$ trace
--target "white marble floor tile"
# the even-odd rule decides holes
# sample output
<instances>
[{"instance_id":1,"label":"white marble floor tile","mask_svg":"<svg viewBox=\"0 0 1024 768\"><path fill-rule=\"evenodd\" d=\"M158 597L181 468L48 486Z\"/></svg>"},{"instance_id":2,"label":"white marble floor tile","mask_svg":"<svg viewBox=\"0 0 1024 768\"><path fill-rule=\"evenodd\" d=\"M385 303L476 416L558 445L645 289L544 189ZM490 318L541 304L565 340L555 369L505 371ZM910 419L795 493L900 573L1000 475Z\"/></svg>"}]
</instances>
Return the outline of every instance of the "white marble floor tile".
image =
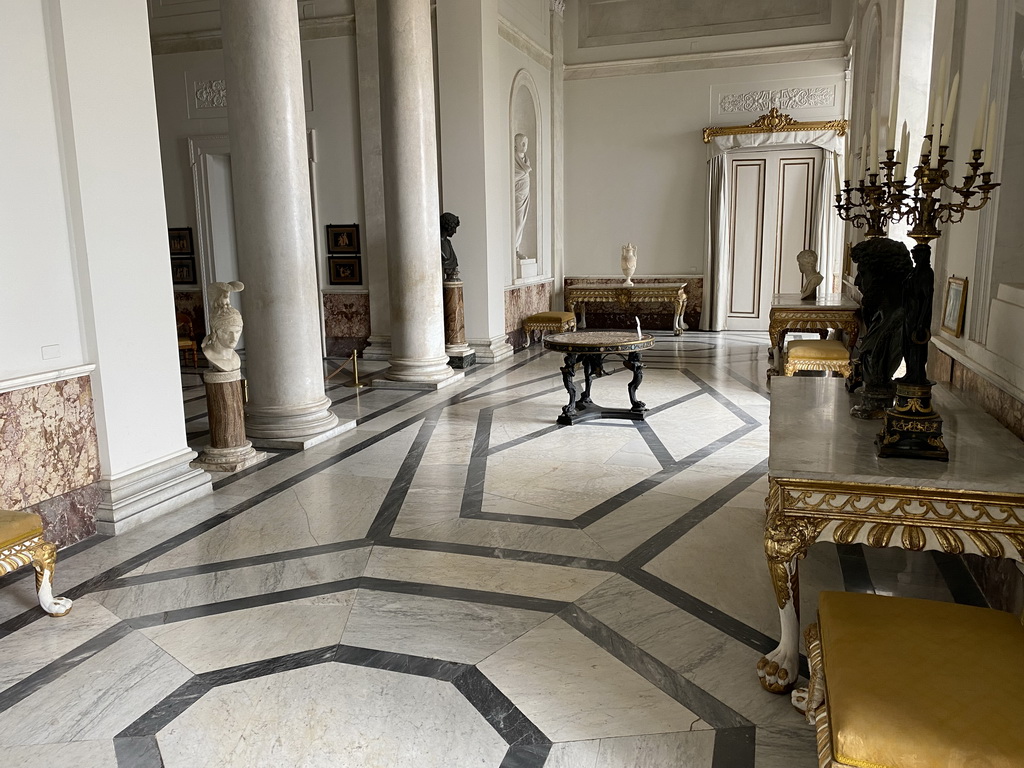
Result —
<instances>
[{"instance_id":1,"label":"white marble floor tile","mask_svg":"<svg viewBox=\"0 0 1024 768\"><path fill-rule=\"evenodd\" d=\"M779 629L778 608L763 552L764 513L756 510L728 506L719 510L690 531L682 538L645 566L645 570L688 593L770 636L777 636ZM812 547L805 559L800 562L802 615L813 616L816 610L820 590L844 590L844 584L834 544L823 542Z\"/></svg>"},{"instance_id":2,"label":"white marble floor tile","mask_svg":"<svg viewBox=\"0 0 1024 768\"><path fill-rule=\"evenodd\" d=\"M585 532L614 558L620 558L689 512L698 502L692 499L661 493L660 490L647 492L620 507L591 525L587 526Z\"/></svg>"},{"instance_id":3,"label":"white marble floor tile","mask_svg":"<svg viewBox=\"0 0 1024 768\"><path fill-rule=\"evenodd\" d=\"M398 516L392 529L392 534L398 536L416 529L459 518L465 488L410 487Z\"/></svg>"},{"instance_id":4,"label":"white marble floor tile","mask_svg":"<svg viewBox=\"0 0 1024 768\"><path fill-rule=\"evenodd\" d=\"M119 768L112 741L108 739L95 741L76 741L58 744L38 744L4 747L2 757L4 768L40 768L45 765L54 768Z\"/></svg>"},{"instance_id":5,"label":"white marble floor tile","mask_svg":"<svg viewBox=\"0 0 1024 768\"><path fill-rule=\"evenodd\" d=\"M536 552L602 560L611 560L609 552L597 543L584 531L577 529L541 527L526 524L473 519L456 519L408 531L402 534L403 538L465 544L493 548Z\"/></svg>"},{"instance_id":6,"label":"white marble floor tile","mask_svg":"<svg viewBox=\"0 0 1024 768\"><path fill-rule=\"evenodd\" d=\"M725 436L744 424L741 420L709 395L701 395L674 408L648 416L647 421L675 460L680 460Z\"/></svg>"},{"instance_id":7,"label":"white marble floor tile","mask_svg":"<svg viewBox=\"0 0 1024 768\"><path fill-rule=\"evenodd\" d=\"M815 728L811 725L801 722L800 724L788 727L771 725L758 727L756 733L756 768L818 768Z\"/></svg>"},{"instance_id":8,"label":"white marble floor tile","mask_svg":"<svg viewBox=\"0 0 1024 768\"><path fill-rule=\"evenodd\" d=\"M18 745L111 739L154 705L192 677L192 673L137 631L125 637L0 714L0 745Z\"/></svg>"},{"instance_id":9,"label":"white marble floor tile","mask_svg":"<svg viewBox=\"0 0 1024 768\"><path fill-rule=\"evenodd\" d=\"M277 562L131 586L95 593L94 597L109 610L124 618L146 615L170 610L316 585L360 576L369 554L369 547L299 559Z\"/></svg>"},{"instance_id":10,"label":"white marble floor tile","mask_svg":"<svg viewBox=\"0 0 1024 768\"><path fill-rule=\"evenodd\" d=\"M477 663L548 618L547 614L534 611L438 598L367 590L359 590L341 640L345 645L473 664Z\"/></svg>"},{"instance_id":11,"label":"white marble floor tile","mask_svg":"<svg viewBox=\"0 0 1024 768\"><path fill-rule=\"evenodd\" d=\"M409 550L377 546L373 549L366 567L365 576L488 591L563 601L573 601L610 577L610 573L553 565L539 564L430 551Z\"/></svg>"},{"instance_id":12,"label":"white marble floor tile","mask_svg":"<svg viewBox=\"0 0 1024 768\"><path fill-rule=\"evenodd\" d=\"M322 472L307 479L138 568L131 575L155 572L204 563L225 561L364 538L392 483L385 478L344 476Z\"/></svg>"},{"instance_id":13,"label":"white marble floor tile","mask_svg":"<svg viewBox=\"0 0 1024 768\"><path fill-rule=\"evenodd\" d=\"M30 624L15 634L0 639L0 690L5 690L52 661L70 652L104 630L118 623L120 619L90 597L84 597L75 601L71 613L64 617L53 618L45 617Z\"/></svg>"},{"instance_id":14,"label":"white marble floor tile","mask_svg":"<svg viewBox=\"0 0 1024 768\"><path fill-rule=\"evenodd\" d=\"M157 735L166 768L192 768L199 764L231 768L260 765L336 768L340 766L387 766L391 768L491 768L499 765L508 746L451 684L398 673L328 663L215 688Z\"/></svg>"},{"instance_id":15,"label":"white marble floor tile","mask_svg":"<svg viewBox=\"0 0 1024 768\"><path fill-rule=\"evenodd\" d=\"M483 661L478 668L508 696L532 722L554 741L608 738L618 736L684 731L709 728L697 716L555 616Z\"/></svg>"},{"instance_id":16,"label":"white marble floor tile","mask_svg":"<svg viewBox=\"0 0 1024 768\"><path fill-rule=\"evenodd\" d=\"M603 739L595 741L580 741L554 744L544 768L711 768L714 752L715 732L710 730L699 730L693 732L657 734Z\"/></svg>"},{"instance_id":17,"label":"white marble floor tile","mask_svg":"<svg viewBox=\"0 0 1024 768\"><path fill-rule=\"evenodd\" d=\"M339 595L340 601L330 604L313 604L303 601L282 603L219 614L143 629L142 633L196 674L337 644L356 596L353 590Z\"/></svg>"}]
</instances>

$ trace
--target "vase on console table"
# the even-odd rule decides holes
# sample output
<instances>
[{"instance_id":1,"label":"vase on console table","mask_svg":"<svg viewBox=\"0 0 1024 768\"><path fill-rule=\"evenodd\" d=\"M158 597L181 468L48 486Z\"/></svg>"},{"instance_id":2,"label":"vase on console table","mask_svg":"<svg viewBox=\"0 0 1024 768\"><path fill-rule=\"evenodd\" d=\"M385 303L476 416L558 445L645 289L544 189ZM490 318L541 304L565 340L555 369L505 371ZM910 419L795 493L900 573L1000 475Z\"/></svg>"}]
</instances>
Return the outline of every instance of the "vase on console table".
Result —
<instances>
[{"instance_id":1,"label":"vase on console table","mask_svg":"<svg viewBox=\"0 0 1024 768\"><path fill-rule=\"evenodd\" d=\"M631 287L635 284L630 280L635 271L637 262L636 249L635 245L628 243L622 246L621 264L621 268L625 278L623 285L627 287Z\"/></svg>"}]
</instances>

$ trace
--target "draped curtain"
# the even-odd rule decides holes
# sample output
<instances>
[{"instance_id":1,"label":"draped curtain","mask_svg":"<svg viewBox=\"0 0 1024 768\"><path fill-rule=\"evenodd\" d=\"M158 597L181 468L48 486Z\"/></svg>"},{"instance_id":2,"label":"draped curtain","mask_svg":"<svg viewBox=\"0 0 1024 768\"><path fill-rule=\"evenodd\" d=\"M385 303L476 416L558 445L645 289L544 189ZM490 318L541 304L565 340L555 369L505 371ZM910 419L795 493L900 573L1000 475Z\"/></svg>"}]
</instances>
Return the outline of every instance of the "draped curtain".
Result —
<instances>
[{"instance_id":1,"label":"draped curtain","mask_svg":"<svg viewBox=\"0 0 1024 768\"><path fill-rule=\"evenodd\" d=\"M711 156L708 162L708 192L705 273L707 277L701 323L701 330L725 330L729 279L729 212L730 196L728 173L728 155L731 150L750 148L770 148L797 145L812 145L824 149L822 171L815 201L814 224L812 228L812 247L825 261L819 263L819 269L827 278L836 273L841 246L842 228L836 217L830 214L834 198L836 182L835 166L842 152L843 142L834 130L810 131L800 130L769 133L735 134L714 137L710 143Z\"/></svg>"}]
</instances>

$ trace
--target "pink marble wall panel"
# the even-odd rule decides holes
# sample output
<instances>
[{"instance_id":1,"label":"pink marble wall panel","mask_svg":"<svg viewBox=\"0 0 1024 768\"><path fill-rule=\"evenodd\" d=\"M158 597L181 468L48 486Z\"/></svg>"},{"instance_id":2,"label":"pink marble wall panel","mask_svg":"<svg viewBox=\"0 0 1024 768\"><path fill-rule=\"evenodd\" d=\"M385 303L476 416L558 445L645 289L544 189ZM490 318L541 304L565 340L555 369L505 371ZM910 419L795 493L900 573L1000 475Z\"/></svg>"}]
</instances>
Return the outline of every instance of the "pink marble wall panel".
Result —
<instances>
[{"instance_id":1,"label":"pink marble wall panel","mask_svg":"<svg viewBox=\"0 0 1024 768\"><path fill-rule=\"evenodd\" d=\"M587 328L622 328L633 327L635 323L634 317L639 317L642 327L658 330L672 330L673 306L669 303L659 306L638 304L634 310L616 312L600 305L595 305L587 308ZM638 277L634 275L632 279L635 284L642 285L676 283L685 282L688 300L683 319L691 330L698 330L703 302L703 277ZM593 278L569 276L563 279L566 287L579 284L621 286L624 278L607 277Z\"/></svg>"},{"instance_id":2,"label":"pink marble wall panel","mask_svg":"<svg viewBox=\"0 0 1024 768\"><path fill-rule=\"evenodd\" d=\"M369 295L365 293L323 293L327 354L331 357L348 357L353 349L362 350L366 345L366 340L370 333Z\"/></svg>"},{"instance_id":3,"label":"pink marble wall panel","mask_svg":"<svg viewBox=\"0 0 1024 768\"><path fill-rule=\"evenodd\" d=\"M64 545L94 532L95 509L99 502L98 486L100 466L90 377L84 376L0 394L0 508L13 510L30 509L43 514L48 536L52 529Z\"/></svg>"},{"instance_id":4,"label":"pink marble wall panel","mask_svg":"<svg viewBox=\"0 0 1024 768\"><path fill-rule=\"evenodd\" d=\"M537 313L551 310L551 299L552 287L550 282L545 282L517 286L504 292L505 304L505 330L507 335L506 340L514 349L520 349L526 347L526 337L521 327L523 319Z\"/></svg>"}]
</instances>

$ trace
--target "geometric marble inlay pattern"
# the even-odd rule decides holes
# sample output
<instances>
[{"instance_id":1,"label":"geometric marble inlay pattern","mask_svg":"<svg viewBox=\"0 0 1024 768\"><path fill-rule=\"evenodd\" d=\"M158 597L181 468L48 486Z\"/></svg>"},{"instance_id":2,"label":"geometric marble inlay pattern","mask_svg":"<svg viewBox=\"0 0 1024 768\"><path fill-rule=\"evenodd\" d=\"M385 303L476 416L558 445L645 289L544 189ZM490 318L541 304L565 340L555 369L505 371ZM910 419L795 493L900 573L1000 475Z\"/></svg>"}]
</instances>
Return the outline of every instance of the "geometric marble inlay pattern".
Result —
<instances>
[{"instance_id":1,"label":"geometric marble inlay pattern","mask_svg":"<svg viewBox=\"0 0 1024 768\"><path fill-rule=\"evenodd\" d=\"M814 733L786 699L761 690L753 670L759 657L777 645L778 615L763 553L769 396L762 386L764 334L655 333L657 345L644 355L646 422L598 420L565 427L555 421L566 400L557 355L534 346L497 365L475 367L457 385L435 392L345 388L342 374L327 383L333 411L358 428L303 452L277 452L257 466L215 479L213 494L115 538L95 537L61 552L55 588L78 602L68 618L43 618L27 571L0 577L0 743L6 766L371 766L523 768L812 768L817 765ZM980 596L957 557L821 543L812 548L804 564L802 598L807 612L821 589L848 589L978 603ZM190 445L210 441L202 381L185 373L183 396ZM628 408L628 372L609 363L592 394L603 406ZM360 374L372 378L383 365L366 361Z\"/></svg>"}]
</instances>

